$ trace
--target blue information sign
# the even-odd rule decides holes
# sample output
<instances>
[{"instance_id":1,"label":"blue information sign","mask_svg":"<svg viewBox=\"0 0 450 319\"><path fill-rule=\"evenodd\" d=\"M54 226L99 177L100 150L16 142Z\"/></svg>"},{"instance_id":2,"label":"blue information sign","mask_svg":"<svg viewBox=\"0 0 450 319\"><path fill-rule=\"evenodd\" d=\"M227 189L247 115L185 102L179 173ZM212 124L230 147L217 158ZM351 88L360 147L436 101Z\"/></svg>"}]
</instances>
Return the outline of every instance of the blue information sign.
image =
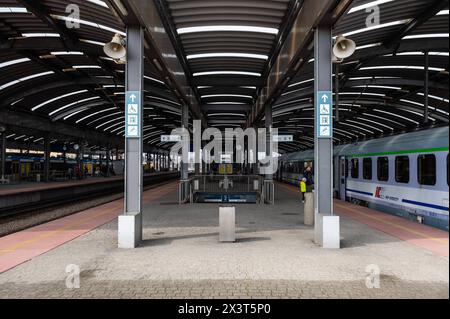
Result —
<instances>
[{"instance_id":1,"label":"blue information sign","mask_svg":"<svg viewBox=\"0 0 450 319\"><path fill-rule=\"evenodd\" d=\"M125 100L126 104L126 131L125 129L126 138L141 138L141 93L138 91L127 91Z\"/></svg>"},{"instance_id":2,"label":"blue information sign","mask_svg":"<svg viewBox=\"0 0 450 319\"><path fill-rule=\"evenodd\" d=\"M320 138L333 138L333 99L331 91L319 91L316 96L317 114L317 121L316 125L317 129L317 136Z\"/></svg>"}]
</instances>

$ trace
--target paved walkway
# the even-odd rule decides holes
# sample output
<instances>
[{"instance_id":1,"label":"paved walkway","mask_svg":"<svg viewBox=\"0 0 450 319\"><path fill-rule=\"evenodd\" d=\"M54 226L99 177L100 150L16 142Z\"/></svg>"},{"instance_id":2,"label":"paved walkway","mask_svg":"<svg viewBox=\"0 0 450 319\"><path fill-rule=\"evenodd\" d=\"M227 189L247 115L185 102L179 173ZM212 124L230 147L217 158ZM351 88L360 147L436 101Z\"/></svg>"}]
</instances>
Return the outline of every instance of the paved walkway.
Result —
<instances>
[{"instance_id":1,"label":"paved walkway","mask_svg":"<svg viewBox=\"0 0 450 319\"><path fill-rule=\"evenodd\" d=\"M302 225L303 214L298 195L277 185L277 201L275 206L237 205L238 242L234 244L218 244L218 205L208 204L178 206L176 190L159 199L146 204L144 219L144 244L137 250L117 250L117 219L0 275L0 298L83 298L87 297L108 298L284 298L449 298L449 259L342 215L342 250L325 250L312 243L313 229ZM65 282L72 277L65 271L68 265L77 265L81 272L80 289L68 289ZM365 282L373 282L373 269L381 271L379 289L369 289Z\"/></svg>"}]
</instances>

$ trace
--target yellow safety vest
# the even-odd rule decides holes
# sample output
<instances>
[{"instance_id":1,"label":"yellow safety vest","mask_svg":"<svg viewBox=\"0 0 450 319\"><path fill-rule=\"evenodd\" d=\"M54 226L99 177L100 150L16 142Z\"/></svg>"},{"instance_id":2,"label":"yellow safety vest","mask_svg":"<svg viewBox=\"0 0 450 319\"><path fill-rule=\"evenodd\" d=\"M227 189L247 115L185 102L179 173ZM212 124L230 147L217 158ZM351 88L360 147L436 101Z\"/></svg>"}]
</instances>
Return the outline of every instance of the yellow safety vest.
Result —
<instances>
[{"instance_id":1,"label":"yellow safety vest","mask_svg":"<svg viewBox=\"0 0 450 319\"><path fill-rule=\"evenodd\" d=\"M306 193L307 189L307 187L306 183L302 181L301 183L300 181L300 189L302 193Z\"/></svg>"}]
</instances>

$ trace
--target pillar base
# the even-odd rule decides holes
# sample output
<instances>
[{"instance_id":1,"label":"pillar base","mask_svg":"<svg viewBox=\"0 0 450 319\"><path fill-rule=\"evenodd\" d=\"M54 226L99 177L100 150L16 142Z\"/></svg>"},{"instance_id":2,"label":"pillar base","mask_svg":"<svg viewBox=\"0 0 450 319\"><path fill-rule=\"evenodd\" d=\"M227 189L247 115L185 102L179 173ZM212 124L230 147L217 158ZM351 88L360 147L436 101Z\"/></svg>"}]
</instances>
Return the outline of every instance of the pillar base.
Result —
<instances>
[{"instance_id":1,"label":"pillar base","mask_svg":"<svg viewBox=\"0 0 450 319\"><path fill-rule=\"evenodd\" d=\"M304 214L304 224L307 226L313 226L315 217L314 210L314 201L315 201L313 193L306 193L305 195Z\"/></svg>"},{"instance_id":2,"label":"pillar base","mask_svg":"<svg viewBox=\"0 0 450 319\"><path fill-rule=\"evenodd\" d=\"M118 248L127 249L134 249L139 245L142 240L142 213L132 213L125 215L120 215L118 219Z\"/></svg>"},{"instance_id":3,"label":"pillar base","mask_svg":"<svg viewBox=\"0 0 450 319\"><path fill-rule=\"evenodd\" d=\"M340 249L340 217L338 216L324 215L315 213L316 220L315 227L315 240L316 244L320 245L326 249Z\"/></svg>"},{"instance_id":4,"label":"pillar base","mask_svg":"<svg viewBox=\"0 0 450 319\"><path fill-rule=\"evenodd\" d=\"M236 242L236 236L235 213L235 207L219 207L219 221L220 227L219 225L220 230L219 239L220 242Z\"/></svg>"}]
</instances>

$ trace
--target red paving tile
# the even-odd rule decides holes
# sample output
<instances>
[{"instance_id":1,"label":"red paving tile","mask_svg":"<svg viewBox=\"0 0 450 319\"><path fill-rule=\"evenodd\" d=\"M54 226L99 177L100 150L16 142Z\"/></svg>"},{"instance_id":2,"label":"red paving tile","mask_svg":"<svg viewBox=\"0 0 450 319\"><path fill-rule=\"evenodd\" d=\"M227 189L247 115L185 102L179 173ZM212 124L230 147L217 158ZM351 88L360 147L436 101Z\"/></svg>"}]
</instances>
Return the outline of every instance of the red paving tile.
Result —
<instances>
[{"instance_id":1,"label":"red paving tile","mask_svg":"<svg viewBox=\"0 0 450 319\"><path fill-rule=\"evenodd\" d=\"M121 199L97 207L44 224L0 238L0 273L4 272L35 257L45 253L59 246L83 235L95 229L116 219L119 215L123 213L123 200ZM143 200L146 205L178 189L178 183L171 183L166 185L144 192Z\"/></svg>"},{"instance_id":2,"label":"red paving tile","mask_svg":"<svg viewBox=\"0 0 450 319\"><path fill-rule=\"evenodd\" d=\"M435 228L413 222L403 218L383 213L364 207L355 205L338 200L334 200L334 213L341 216L354 220L409 243L427 250L444 257L449 257L449 233ZM297 188L289 185L279 184L282 187L293 192L298 192Z\"/></svg>"}]
</instances>

